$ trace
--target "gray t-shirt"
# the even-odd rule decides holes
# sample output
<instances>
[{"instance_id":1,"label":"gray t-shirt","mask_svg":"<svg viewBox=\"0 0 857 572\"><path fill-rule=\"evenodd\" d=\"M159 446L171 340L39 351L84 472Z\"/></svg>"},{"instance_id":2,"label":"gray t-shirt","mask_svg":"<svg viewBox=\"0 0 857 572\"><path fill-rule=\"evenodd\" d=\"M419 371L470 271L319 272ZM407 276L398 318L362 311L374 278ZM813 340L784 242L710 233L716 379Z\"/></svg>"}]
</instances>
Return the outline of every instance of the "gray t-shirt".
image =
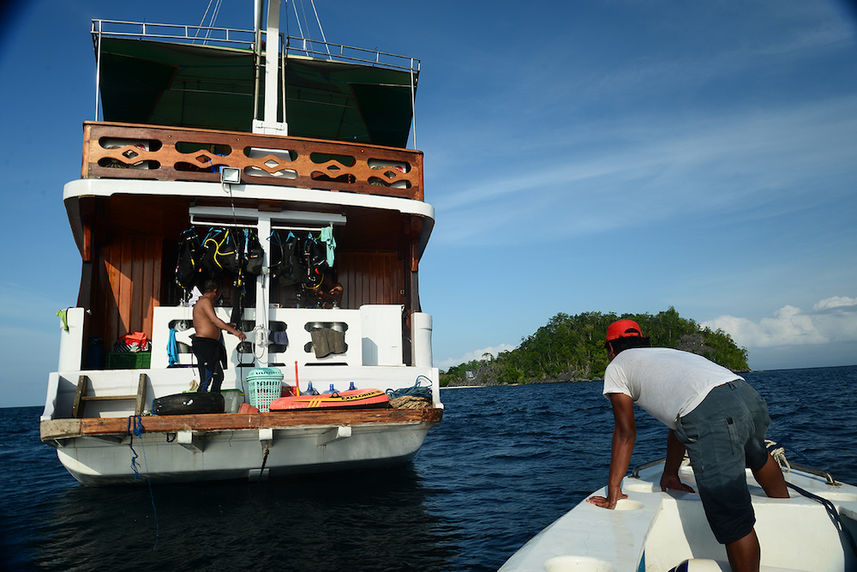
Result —
<instances>
[{"instance_id":1,"label":"gray t-shirt","mask_svg":"<svg viewBox=\"0 0 857 572\"><path fill-rule=\"evenodd\" d=\"M673 430L676 426L676 420L690 412L699 405L713 388L733 380L743 379L737 374L698 355L668 348L635 348L622 351L607 367L605 372L603 394L618 393L627 395L642 408Z\"/></svg>"}]
</instances>

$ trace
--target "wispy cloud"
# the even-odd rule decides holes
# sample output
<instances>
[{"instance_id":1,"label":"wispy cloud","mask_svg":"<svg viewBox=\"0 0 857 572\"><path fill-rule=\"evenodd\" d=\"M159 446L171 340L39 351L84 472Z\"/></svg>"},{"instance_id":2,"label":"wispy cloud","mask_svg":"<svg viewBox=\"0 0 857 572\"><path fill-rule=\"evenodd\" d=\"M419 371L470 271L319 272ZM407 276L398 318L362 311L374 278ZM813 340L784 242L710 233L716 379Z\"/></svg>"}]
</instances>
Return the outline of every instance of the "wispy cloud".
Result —
<instances>
[{"instance_id":1,"label":"wispy cloud","mask_svg":"<svg viewBox=\"0 0 857 572\"><path fill-rule=\"evenodd\" d=\"M813 309L820 312L821 311L831 310L836 311L857 311L857 297L835 296L820 301L814 305Z\"/></svg>"},{"instance_id":2,"label":"wispy cloud","mask_svg":"<svg viewBox=\"0 0 857 572\"><path fill-rule=\"evenodd\" d=\"M599 147L580 152L583 143L573 134L556 143L555 156L565 149L577 149L564 160L545 165L534 155L522 151L520 160L508 162L489 157L472 157L474 162L493 166L470 176L463 189L443 195L434 201L444 223L439 241L477 240L481 242L501 242L514 239L505 230L510 217L515 218L520 230L538 230L542 236L571 236L614 228L618 221L639 220L649 224L692 213L705 213L711 216L770 203L777 205L775 212L790 208L804 208L816 200L829 200L842 189L831 188L823 196L816 193L818 177L855 171L853 157L857 155L857 97L850 97L689 120L656 117L627 121L621 126L604 124ZM638 213L648 213L642 220Z\"/></svg>"},{"instance_id":3,"label":"wispy cloud","mask_svg":"<svg viewBox=\"0 0 857 572\"><path fill-rule=\"evenodd\" d=\"M701 325L714 329L721 329L730 334L739 345L751 348L757 347L794 346L844 342L857 342L857 298L844 296L836 296L821 300L814 305L812 311L805 311L798 307L790 305L783 306L772 315L755 321L747 318L725 315L706 322Z\"/></svg>"},{"instance_id":4,"label":"wispy cloud","mask_svg":"<svg viewBox=\"0 0 857 572\"><path fill-rule=\"evenodd\" d=\"M448 358L434 363L435 367L444 370L450 367L475 360L481 360L487 354L496 357L500 352L513 350L516 347L508 344L501 344L497 346L483 348L474 350L456 358Z\"/></svg>"}]
</instances>

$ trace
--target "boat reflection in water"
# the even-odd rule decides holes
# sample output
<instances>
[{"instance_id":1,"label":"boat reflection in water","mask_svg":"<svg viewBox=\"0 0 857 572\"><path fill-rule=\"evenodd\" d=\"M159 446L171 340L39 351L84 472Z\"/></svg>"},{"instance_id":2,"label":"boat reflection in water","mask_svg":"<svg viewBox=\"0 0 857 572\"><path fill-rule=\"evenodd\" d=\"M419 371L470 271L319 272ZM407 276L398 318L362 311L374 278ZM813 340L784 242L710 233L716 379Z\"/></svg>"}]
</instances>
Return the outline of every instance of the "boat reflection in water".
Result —
<instances>
[{"instance_id":1,"label":"boat reflection in water","mask_svg":"<svg viewBox=\"0 0 857 572\"><path fill-rule=\"evenodd\" d=\"M103 488L76 487L68 489L56 503L51 524L46 526L48 534L34 558L35 565L68 569L93 561L106 568L141 567L145 569L243 569L322 570L449 569L455 558L451 540L455 534L426 510L426 490L411 464L388 469L259 482L249 486L246 482L213 482L193 484L154 485L150 493L146 487L126 486Z\"/></svg>"}]
</instances>

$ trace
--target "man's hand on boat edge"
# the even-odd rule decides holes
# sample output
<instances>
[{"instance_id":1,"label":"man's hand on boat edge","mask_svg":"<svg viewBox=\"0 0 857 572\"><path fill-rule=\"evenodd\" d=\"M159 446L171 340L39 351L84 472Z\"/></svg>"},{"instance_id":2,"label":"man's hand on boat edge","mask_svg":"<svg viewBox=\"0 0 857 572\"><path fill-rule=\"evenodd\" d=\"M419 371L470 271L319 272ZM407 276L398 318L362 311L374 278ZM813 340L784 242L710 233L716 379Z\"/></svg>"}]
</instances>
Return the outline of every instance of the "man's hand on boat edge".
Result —
<instances>
[{"instance_id":1,"label":"man's hand on boat edge","mask_svg":"<svg viewBox=\"0 0 857 572\"><path fill-rule=\"evenodd\" d=\"M602 508L614 509L619 500L626 499L628 495L621 491L621 488L617 487L614 489L608 487L608 497L598 496L593 496L588 498L587 501L588 502Z\"/></svg>"},{"instance_id":2,"label":"man's hand on boat edge","mask_svg":"<svg viewBox=\"0 0 857 572\"><path fill-rule=\"evenodd\" d=\"M673 490L677 490L686 492L695 493L694 489L680 480L677 474L664 474L661 479L660 486L662 491ZM622 493L621 489L617 489L617 494L610 494L609 498L601 496L592 496L587 499L588 502L602 508L614 509L619 500L627 499L627 494Z\"/></svg>"},{"instance_id":3,"label":"man's hand on boat edge","mask_svg":"<svg viewBox=\"0 0 857 572\"><path fill-rule=\"evenodd\" d=\"M693 493L696 491L687 484L681 482L677 474L670 474L664 473L660 481L660 486L662 491L672 490L676 490Z\"/></svg>"}]
</instances>

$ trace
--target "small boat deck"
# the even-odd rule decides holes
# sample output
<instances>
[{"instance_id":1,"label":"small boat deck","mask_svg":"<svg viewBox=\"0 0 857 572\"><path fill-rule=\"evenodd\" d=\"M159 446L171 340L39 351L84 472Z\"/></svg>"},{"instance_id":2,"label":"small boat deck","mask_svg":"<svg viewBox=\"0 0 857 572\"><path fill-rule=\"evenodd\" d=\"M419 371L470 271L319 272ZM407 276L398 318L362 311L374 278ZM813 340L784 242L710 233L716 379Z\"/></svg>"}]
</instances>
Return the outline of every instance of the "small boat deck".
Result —
<instances>
[{"instance_id":1,"label":"small boat deck","mask_svg":"<svg viewBox=\"0 0 857 572\"><path fill-rule=\"evenodd\" d=\"M583 570L604 572L629 570L648 571L664 571L690 560L688 570L730 570L725 548L716 541L707 522L698 494L675 491L662 492L659 485L662 468L662 463L646 467L635 477L625 478L622 491L629 497L620 501L614 510L607 510L588 503L585 499L530 540L503 565L501 571L558 571ZM761 545L763 571L837 571L857 569L857 558L847 534L857 534L857 487L829 480L822 476L794 468L785 473L786 481L814 494L834 507L843 528L839 527L825 505L791 490L789 499L768 498L747 470L747 480L756 517L755 529ZM695 489L693 473L688 464L680 470L681 480ZM606 487L592 494L606 496Z\"/></svg>"}]
</instances>

